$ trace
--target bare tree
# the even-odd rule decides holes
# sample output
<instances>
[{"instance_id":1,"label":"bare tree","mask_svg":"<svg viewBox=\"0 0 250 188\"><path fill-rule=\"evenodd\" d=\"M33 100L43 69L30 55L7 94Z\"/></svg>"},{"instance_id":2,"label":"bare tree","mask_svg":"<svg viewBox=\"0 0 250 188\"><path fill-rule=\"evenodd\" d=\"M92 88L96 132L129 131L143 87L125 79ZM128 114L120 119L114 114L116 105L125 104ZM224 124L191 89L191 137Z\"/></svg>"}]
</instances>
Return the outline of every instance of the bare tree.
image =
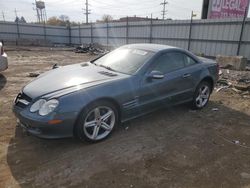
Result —
<instances>
[{"instance_id":1,"label":"bare tree","mask_svg":"<svg viewBox=\"0 0 250 188\"><path fill-rule=\"evenodd\" d=\"M69 17L70 16L64 15L60 15L59 18L62 22L66 22L70 20Z\"/></svg>"},{"instance_id":2,"label":"bare tree","mask_svg":"<svg viewBox=\"0 0 250 188\"><path fill-rule=\"evenodd\" d=\"M102 20L100 21L104 22L108 22L113 20L113 17L110 15L106 14L102 16Z\"/></svg>"},{"instance_id":3,"label":"bare tree","mask_svg":"<svg viewBox=\"0 0 250 188\"><path fill-rule=\"evenodd\" d=\"M70 23L69 18L67 15L61 15L58 17L54 16L49 18L47 22L47 24L52 25L65 26L69 26Z\"/></svg>"}]
</instances>

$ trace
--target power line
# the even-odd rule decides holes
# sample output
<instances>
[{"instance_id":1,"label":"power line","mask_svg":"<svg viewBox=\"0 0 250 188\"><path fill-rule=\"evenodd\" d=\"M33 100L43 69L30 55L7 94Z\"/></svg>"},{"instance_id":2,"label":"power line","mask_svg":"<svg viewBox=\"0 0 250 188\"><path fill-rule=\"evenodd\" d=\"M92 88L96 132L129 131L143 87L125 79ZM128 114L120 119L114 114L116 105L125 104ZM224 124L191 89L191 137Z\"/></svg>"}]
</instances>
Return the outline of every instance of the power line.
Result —
<instances>
[{"instance_id":1,"label":"power line","mask_svg":"<svg viewBox=\"0 0 250 188\"><path fill-rule=\"evenodd\" d=\"M157 4L160 2L155 2L151 0L149 1L132 2L126 2L118 0L115 0L115 3L119 4L119 6L124 7L124 6L139 5L139 6L144 5L149 3L149 5L152 4ZM105 3L102 1L94 0L97 2L100 4L100 3L103 4L113 6L114 4L114 3L106 3L105 1Z\"/></svg>"},{"instance_id":2,"label":"power line","mask_svg":"<svg viewBox=\"0 0 250 188\"><path fill-rule=\"evenodd\" d=\"M178 3L174 1L169 3L171 6L169 6L169 8L172 7L176 7L176 11L178 11L179 9L183 9L180 11L184 10L189 11L195 10L193 8L183 7L185 6L181 5ZM196 12L201 12L197 10L196 10Z\"/></svg>"},{"instance_id":3,"label":"power line","mask_svg":"<svg viewBox=\"0 0 250 188\"><path fill-rule=\"evenodd\" d=\"M113 10L124 11L124 8L125 4L121 4L119 2L121 1L117 1L119 4L109 4L105 2L103 2L96 0L92 0L93 2L97 4L97 5L94 6L99 8ZM150 9L155 8L161 6L157 3L158 4L154 3L143 7L141 5L142 3L141 2L138 4L132 4L130 3L125 5L128 7L133 7L132 10L139 10Z\"/></svg>"},{"instance_id":4,"label":"power line","mask_svg":"<svg viewBox=\"0 0 250 188\"><path fill-rule=\"evenodd\" d=\"M120 12L125 10L123 8L113 7L109 7L95 6L95 8L97 8L105 10L119 11ZM140 7L131 9L132 11L141 10L151 10L156 8L160 8L158 4L157 6L145 7ZM158 12L160 12L159 10Z\"/></svg>"},{"instance_id":5,"label":"power line","mask_svg":"<svg viewBox=\"0 0 250 188\"><path fill-rule=\"evenodd\" d=\"M166 5L169 3L165 0L163 1L164 2L160 4L163 5L162 18L164 21L166 13L167 12L166 7Z\"/></svg>"}]
</instances>

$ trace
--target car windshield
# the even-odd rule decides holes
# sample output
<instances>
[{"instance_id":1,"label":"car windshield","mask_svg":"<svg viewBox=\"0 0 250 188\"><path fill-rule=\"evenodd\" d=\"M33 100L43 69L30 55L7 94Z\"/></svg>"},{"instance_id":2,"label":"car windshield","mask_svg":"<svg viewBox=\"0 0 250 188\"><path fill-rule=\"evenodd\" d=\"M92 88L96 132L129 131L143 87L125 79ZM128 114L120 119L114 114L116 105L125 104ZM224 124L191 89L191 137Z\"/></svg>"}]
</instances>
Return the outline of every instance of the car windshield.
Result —
<instances>
[{"instance_id":1,"label":"car windshield","mask_svg":"<svg viewBox=\"0 0 250 188\"><path fill-rule=\"evenodd\" d=\"M93 62L95 65L104 67L110 70L123 73L132 75L133 74L142 67L145 62L153 56L153 52L138 49L120 48L119 48L98 59Z\"/></svg>"}]
</instances>

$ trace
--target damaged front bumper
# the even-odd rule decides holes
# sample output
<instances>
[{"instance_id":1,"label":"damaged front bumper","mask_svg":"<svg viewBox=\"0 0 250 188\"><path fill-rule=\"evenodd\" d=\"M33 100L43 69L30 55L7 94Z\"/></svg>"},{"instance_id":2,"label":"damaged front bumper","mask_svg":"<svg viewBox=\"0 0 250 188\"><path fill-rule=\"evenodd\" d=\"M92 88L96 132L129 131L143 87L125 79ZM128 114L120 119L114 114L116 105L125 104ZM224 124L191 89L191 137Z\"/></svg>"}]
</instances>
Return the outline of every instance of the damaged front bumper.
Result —
<instances>
[{"instance_id":1,"label":"damaged front bumper","mask_svg":"<svg viewBox=\"0 0 250 188\"><path fill-rule=\"evenodd\" d=\"M18 107L14 105L13 107L13 111L18 120L17 121L20 126L27 132L35 136L40 138L51 139L61 138L72 137L73 135L73 125L74 125L71 119L63 119L61 123L52 125L52 124L47 123L53 118L51 117L36 117L39 115L34 115L29 112L28 111Z\"/></svg>"}]
</instances>

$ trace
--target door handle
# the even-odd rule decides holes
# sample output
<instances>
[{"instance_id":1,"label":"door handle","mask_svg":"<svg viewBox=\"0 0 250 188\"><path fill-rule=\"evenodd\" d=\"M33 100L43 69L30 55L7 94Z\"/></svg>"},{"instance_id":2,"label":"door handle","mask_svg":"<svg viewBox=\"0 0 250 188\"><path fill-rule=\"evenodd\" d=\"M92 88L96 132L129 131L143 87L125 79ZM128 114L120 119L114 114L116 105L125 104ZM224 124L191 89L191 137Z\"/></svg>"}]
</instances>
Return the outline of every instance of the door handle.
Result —
<instances>
[{"instance_id":1,"label":"door handle","mask_svg":"<svg viewBox=\"0 0 250 188\"><path fill-rule=\"evenodd\" d=\"M187 73L183 75L183 78L187 78L191 76L191 74Z\"/></svg>"}]
</instances>

